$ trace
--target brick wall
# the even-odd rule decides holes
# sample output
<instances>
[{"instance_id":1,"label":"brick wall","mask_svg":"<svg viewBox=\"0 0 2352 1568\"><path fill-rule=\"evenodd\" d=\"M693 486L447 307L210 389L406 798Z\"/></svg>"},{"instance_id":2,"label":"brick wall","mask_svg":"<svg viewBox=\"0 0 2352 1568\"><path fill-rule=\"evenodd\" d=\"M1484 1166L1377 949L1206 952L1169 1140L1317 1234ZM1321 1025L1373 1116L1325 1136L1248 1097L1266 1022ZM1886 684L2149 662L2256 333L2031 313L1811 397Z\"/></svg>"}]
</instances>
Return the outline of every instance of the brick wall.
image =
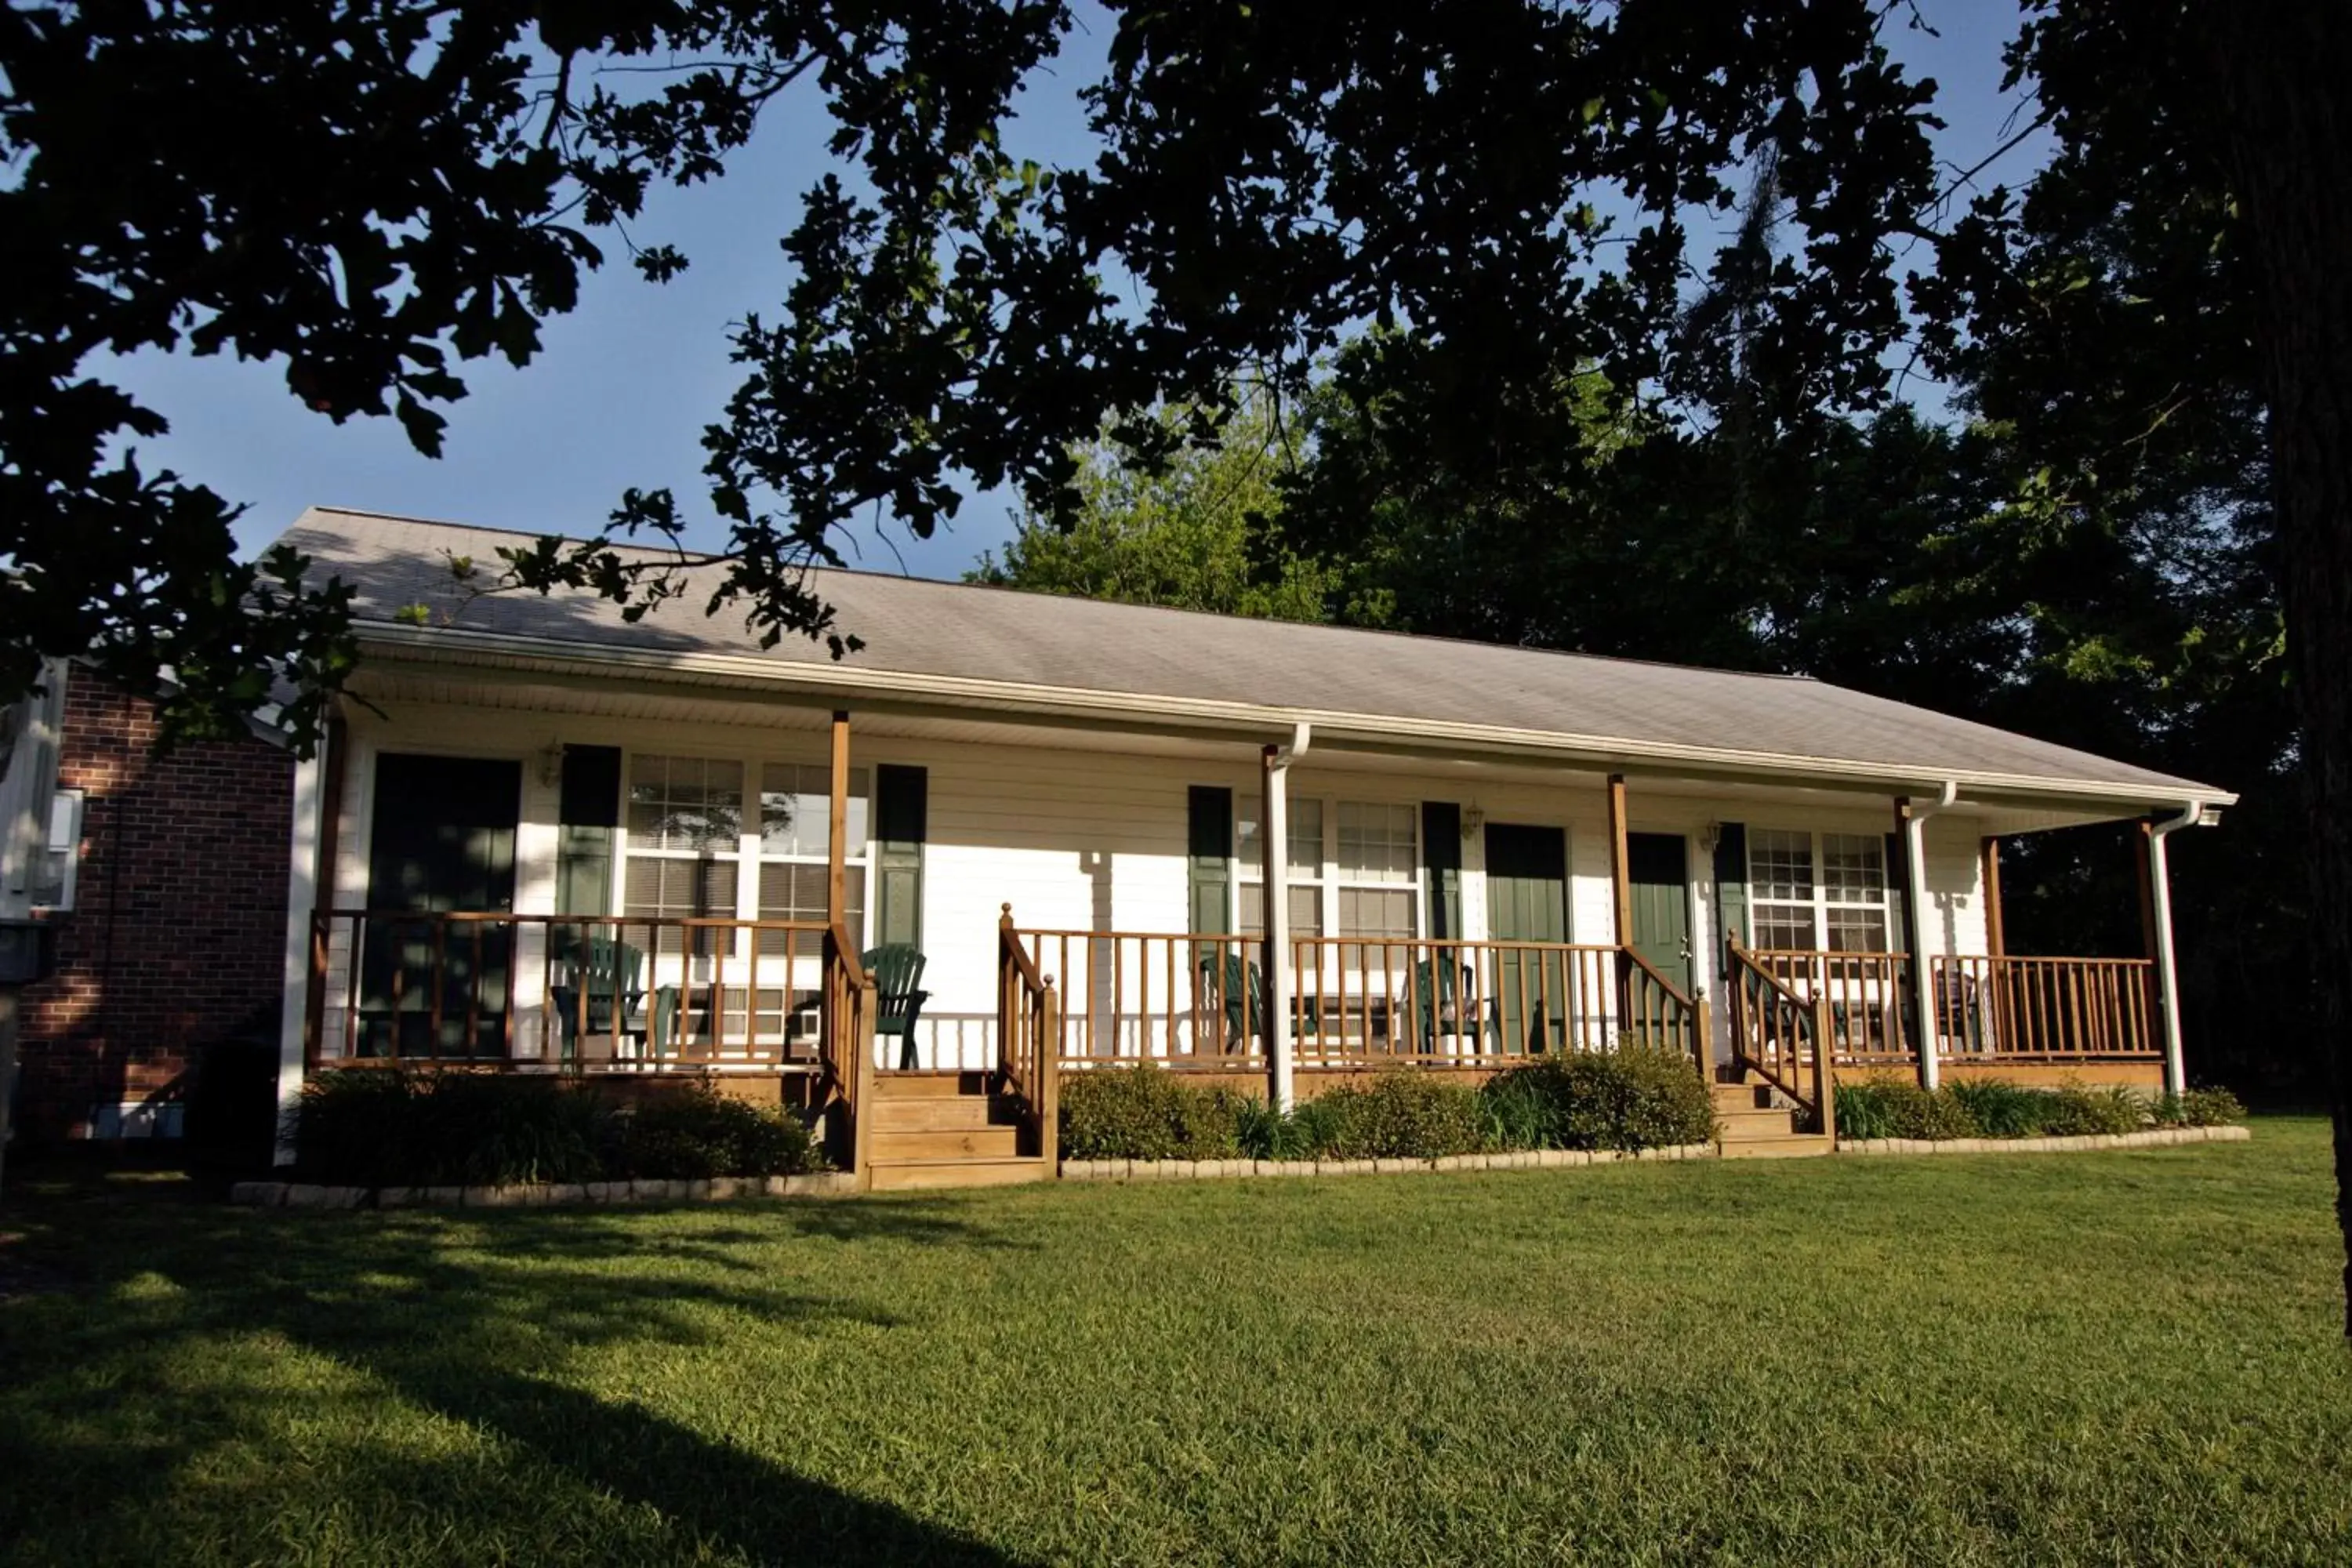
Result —
<instances>
[{"instance_id":1,"label":"brick wall","mask_svg":"<svg viewBox=\"0 0 2352 1568\"><path fill-rule=\"evenodd\" d=\"M157 731L152 707L76 669L68 679L60 751L58 787L87 792L74 910L58 916L57 976L28 992L21 1040L20 1131L28 1140L111 1134L113 1108L127 1104L166 1106L174 1101L196 1052L205 1042L257 1028L275 1036L281 996L293 763L287 753L258 740L189 744L160 757L152 752Z\"/></svg>"}]
</instances>

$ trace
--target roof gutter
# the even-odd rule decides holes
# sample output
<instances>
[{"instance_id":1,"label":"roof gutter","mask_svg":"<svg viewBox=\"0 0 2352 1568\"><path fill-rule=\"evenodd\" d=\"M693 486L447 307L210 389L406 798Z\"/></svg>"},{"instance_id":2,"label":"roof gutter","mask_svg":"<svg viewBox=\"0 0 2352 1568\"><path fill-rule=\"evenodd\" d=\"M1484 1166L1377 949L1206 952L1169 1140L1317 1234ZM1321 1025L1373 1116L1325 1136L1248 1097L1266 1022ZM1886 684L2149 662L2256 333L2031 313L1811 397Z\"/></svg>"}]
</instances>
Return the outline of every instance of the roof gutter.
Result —
<instances>
[{"instance_id":1,"label":"roof gutter","mask_svg":"<svg viewBox=\"0 0 2352 1568\"><path fill-rule=\"evenodd\" d=\"M1272 706L1209 699L1178 699L915 672L884 672L701 652L660 653L454 627L420 627L371 622L358 629L362 643L394 658L477 666L485 658L510 659L519 667L604 679L619 669L671 680L804 692L822 702L855 698L1067 716L1088 720L1210 731L1253 739L1272 729L1308 727L1326 742L1356 739L1375 745L1419 743L1573 761L1599 769L1656 765L1782 776L1796 784L1831 782L1895 790L1918 780L1917 768L1791 754ZM1972 790L2129 805L2155 793L2216 805L2233 805L2237 796L2221 791L2186 791L2176 782L2160 787L1990 773L1959 773L1953 781Z\"/></svg>"},{"instance_id":2,"label":"roof gutter","mask_svg":"<svg viewBox=\"0 0 2352 1568\"><path fill-rule=\"evenodd\" d=\"M2186 1089L2184 1048L2178 1001L2177 963L2169 889L2168 837L2176 831L2202 822L2206 807L2202 802L2185 802L2175 816L2150 822L2147 845L2147 868L2154 951L2165 1054L2166 1089L2176 1095Z\"/></svg>"}]
</instances>

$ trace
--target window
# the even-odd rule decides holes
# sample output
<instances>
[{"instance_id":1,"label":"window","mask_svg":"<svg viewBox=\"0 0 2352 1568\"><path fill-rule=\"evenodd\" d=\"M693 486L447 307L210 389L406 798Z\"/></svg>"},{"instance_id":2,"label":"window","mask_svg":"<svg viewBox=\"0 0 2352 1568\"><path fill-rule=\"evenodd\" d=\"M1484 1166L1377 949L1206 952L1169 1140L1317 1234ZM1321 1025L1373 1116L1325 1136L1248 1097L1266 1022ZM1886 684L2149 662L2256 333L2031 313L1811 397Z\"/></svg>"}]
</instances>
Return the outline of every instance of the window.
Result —
<instances>
[{"instance_id":1,"label":"window","mask_svg":"<svg viewBox=\"0 0 2352 1568\"><path fill-rule=\"evenodd\" d=\"M1319 799L1291 797L1287 802L1286 842L1289 931L1295 937L1321 935L1321 892L1324 826L1323 803ZM1263 805L1262 797L1244 797L1237 804L1236 837L1237 901L1242 932L1261 933L1265 926L1263 852L1259 837Z\"/></svg>"},{"instance_id":2,"label":"window","mask_svg":"<svg viewBox=\"0 0 2352 1568\"><path fill-rule=\"evenodd\" d=\"M65 912L74 909L84 797L82 790L60 790L53 795L47 836L42 858L35 863L29 883L30 901L34 906Z\"/></svg>"},{"instance_id":3,"label":"window","mask_svg":"<svg viewBox=\"0 0 2352 1568\"><path fill-rule=\"evenodd\" d=\"M1294 797L1288 804L1289 908L1292 934L1310 937L1329 931L1339 935L1409 939L1416 933L1419 903L1418 813L1413 805ZM1237 827L1238 897L1243 931L1263 931L1263 872L1258 837L1261 802L1249 796L1239 803Z\"/></svg>"},{"instance_id":4,"label":"window","mask_svg":"<svg viewBox=\"0 0 2352 1568\"><path fill-rule=\"evenodd\" d=\"M1342 802L1338 805L1336 868L1339 933L1343 934L1410 939L1414 933L1417 900L1416 810L1409 805Z\"/></svg>"},{"instance_id":5,"label":"window","mask_svg":"<svg viewBox=\"0 0 2352 1568\"><path fill-rule=\"evenodd\" d=\"M759 817L758 917L764 920L824 921L827 917L830 833L830 770L824 766L771 763L761 767ZM867 769L853 769L849 775L845 855L845 924L853 936L863 931L869 795ZM782 952L783 933L768 933L761 938L763 952ZM801 951L813 955L821 951L821 939L808 933L800 939Z\"/></svg>"},{"instance_id":6,"label":"window","mask_svg":"<svg viewBox=\"0 0 2352 1568\"><path fill-rule=\"evenodd\" d=\"M1749 832L1749 897L1755 949L1883 952L1891 949L1891 901L1883 839L1870 835L1759 829Z\"/></svg>"}]
</instances>

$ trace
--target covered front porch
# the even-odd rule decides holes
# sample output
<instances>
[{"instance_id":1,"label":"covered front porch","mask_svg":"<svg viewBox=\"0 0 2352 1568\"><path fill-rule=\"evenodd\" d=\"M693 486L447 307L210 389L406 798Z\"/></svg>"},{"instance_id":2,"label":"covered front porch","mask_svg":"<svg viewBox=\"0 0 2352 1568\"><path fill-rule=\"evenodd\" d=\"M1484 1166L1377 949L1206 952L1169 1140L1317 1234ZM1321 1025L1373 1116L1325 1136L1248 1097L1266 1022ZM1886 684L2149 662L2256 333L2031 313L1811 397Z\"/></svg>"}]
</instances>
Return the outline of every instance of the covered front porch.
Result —
<instances>
[{"instance_id":1,"label":"covered front porch","mask_svg":"<svg viewBox=\"0 0 2352 1568\"><path fill-rule=\"evenodd\" d=\"M836 1161L860 1172L962 1147L1051 1169L1057 1083L1068 1074L1141 1062L1223 1079L1286 1104L1383 1068L1481 1076L1554 1054L1640 1046L1680 1054L1707 1080L1753 1083L1826 1132L1832 1078L1860 1074L2068 1076L2156 1089L2182 1082L2171 993L2163 839L2181 820L2146 818L2138 829L2147 952L2120 958L2012 955L2000 931L1999 838L2070 816L1997 799L1894 795L1656 769L1603 773L1538 761L1317 742L1304 726L1237 767L1231 742L1152 733L950 726L925 715L759 708L740 729L612 715L609 696L533 690L529 721L560 739L522 749L511 721L468 714L469 728L389 680L383 716L354 716L305 774L316 835L297 863L320 868L299 920L299 1068L289 1074L401 1066L567 1075L617 1085L694 1078L792 1105L826 1124ZM970 1120L884 1110L898 1079L948 1078L977 1100Z\"/></svg>"}]
</instances>

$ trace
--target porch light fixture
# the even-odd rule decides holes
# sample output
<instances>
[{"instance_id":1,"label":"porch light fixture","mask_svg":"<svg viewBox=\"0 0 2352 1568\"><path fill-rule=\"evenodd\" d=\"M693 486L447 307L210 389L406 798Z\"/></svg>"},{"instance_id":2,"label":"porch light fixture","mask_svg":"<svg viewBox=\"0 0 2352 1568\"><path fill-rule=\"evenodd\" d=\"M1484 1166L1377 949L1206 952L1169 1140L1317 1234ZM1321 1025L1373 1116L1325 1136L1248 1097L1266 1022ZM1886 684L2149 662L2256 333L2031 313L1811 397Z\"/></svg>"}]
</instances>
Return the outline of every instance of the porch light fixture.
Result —
<instances>
[{"instance_id":1,"label":"porch light fixture","mask_svg":"<svg viewBox=\"0 0 2352 1568\"><path fill-rule=\"evenodd\" d=\"M1461 837L1466 841L1473 839L1483 828L1485 818L1483 809L1474 804L1465 807L1460 815Z\"/></svg>"},{"instance_id":2,"label":"porch light fixture","mask_svg":"<svg viewBox=\"0 0 2352 1568\"><path fill-rule=\"evenodd\" d=\"M566 750L561 741L552 741L538 756L540 783L546 787L557 787L562 782Z\"/></svg>"},{"instance_id":3,"label":"porch light fixture","mask_svg":"<svg viewBox=\"0 0 2352 1568\"><path fill-rule=\"evenodd\" d=\"M1699 835L1699 840L1702 849L1711 855L1719 847L1722 837L1722 826L1719 821L1710 820L1704 826Z\"/></svg>"}]
</instances>

